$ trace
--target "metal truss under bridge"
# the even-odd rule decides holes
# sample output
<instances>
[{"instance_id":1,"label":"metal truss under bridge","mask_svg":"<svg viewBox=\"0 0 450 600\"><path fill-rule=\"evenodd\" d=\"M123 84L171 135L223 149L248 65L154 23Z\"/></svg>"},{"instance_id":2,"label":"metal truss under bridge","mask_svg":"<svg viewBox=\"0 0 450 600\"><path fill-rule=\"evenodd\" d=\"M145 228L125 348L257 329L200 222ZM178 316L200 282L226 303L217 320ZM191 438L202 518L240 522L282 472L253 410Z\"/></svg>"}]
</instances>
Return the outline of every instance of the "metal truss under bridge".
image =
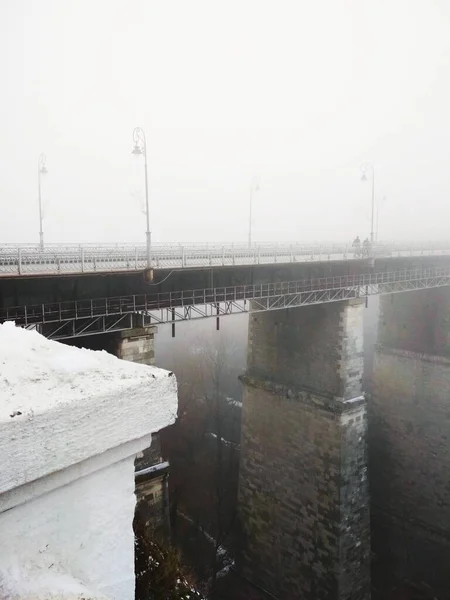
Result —
<instances>
[{"instance_id":1,"label":"metal truss under bridge","mask_svg":"<svg viewBox=\"0 0 450 600\"><path fill-rule=\"evenodd\" d=\"M146 246L116 245L51 245L44 248L28 245L2 245L0 249L0 277L14 277L143 271L147 268ZM229 244L225 245L157 245L152 250L152 269L190 269L216 266L231 267L241 265L250 265L303 262L316 262L360 259L365 258L350 245L340 244L264 244L250 246ZM450 255L450 242L437 244L375 244L370 257L429 256Z\"/></svg>"},{"instance_id":2,"label":"metal truss under bridge","mask_svg":"<svg viewBox=\"0 0 450 600\"><path fill-rule=\"evenodd\" d=\"M35 328L51 339L61 339L113 332L138 327L214 317L218 320L223 316L239 313L275 310L340 301L374 295L398 293L446 286L450 286L450 267L361 274L353 276L342 276L267 284L216 288L144 295L138 295L15 307L0 310L0 322L15 321L17 325L29 328Z\"/></svg>"}]
</instances>

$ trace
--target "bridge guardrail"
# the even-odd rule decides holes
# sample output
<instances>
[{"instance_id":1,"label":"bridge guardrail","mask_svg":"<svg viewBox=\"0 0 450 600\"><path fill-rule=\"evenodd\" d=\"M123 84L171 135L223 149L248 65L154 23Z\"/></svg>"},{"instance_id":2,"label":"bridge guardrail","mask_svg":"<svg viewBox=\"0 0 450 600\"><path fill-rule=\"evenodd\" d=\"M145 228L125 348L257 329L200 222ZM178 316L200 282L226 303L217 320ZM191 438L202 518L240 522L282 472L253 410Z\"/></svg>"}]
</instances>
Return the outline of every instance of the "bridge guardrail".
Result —
<instances>
[{"instance_id":1,"label":"bridge guardrail","mask_svg":"<svg viewBox=\"0 0 450 600\"><path fill-rule=\"evenodd\" d=\"M147 267L146 246L117 247L113 246L88 246L47 247L43 250L37 247L17 246L12 249L3 247L0 252L0 276L46 275L118 272L143 270ZM173 269L218 266L250 265L301 262L318 262L334 260L350 260L361 259L350 245L327 244L314 246L308 245L292 244L245 247L221 246L207 248L183 247L157 247L152 250L152 267L156 269ZM446 245L423 247L411 247L398 245L375 245L371 257L402 256L425 256L450 254L450 243Z\"/></svg>"}]
</instances>

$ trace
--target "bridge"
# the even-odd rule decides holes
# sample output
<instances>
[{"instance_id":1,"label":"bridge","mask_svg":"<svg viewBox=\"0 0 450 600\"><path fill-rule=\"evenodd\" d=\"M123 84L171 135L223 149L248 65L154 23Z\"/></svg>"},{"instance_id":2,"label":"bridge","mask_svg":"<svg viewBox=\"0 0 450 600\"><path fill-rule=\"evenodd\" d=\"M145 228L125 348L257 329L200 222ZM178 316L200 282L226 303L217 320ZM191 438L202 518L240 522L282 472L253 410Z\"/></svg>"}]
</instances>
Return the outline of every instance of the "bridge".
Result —
<instances>
[{"instance_id":1,"label":"bridge","mask_svg":"<svg viewBox=\"0 0 450 600\"><path fill-rule=\"evenodd\" d=\"M38 246L17 244L0 247L0 277L60 275L77 274L129 272L140 271L147 269L147 251L145 246L131 245L50 245L42 249ZM244 245L225 243L223 244L169 244L156 246L152 251L152 268L157 269L177 268L190 269L215 266L230 267L241 265L252 265L297 262L316 262L346 260L353 260L361 257L350 244L260 244L249 247ZM390 243L392 244L375 244L370 255L375 257L440 256L450 253L450 242L438 244Z\"/></svg>"},{"instance_id":2,"label":"bridge","mask_svg":"<svg viewBox=\"0 0 450 600\"><path fill-rule=\"evenodd\" d=\"M69 342L81 338L83 344L103 347L129 361L153 363L156 325L203 318L216 318L249 311L249 345L244 385L239 502L244 541L236 565L245 576L281 599L331 600L370 600L370 556L377 556L384 569L406 578L419 577L445 592L449 587L450 537L450 503L447 486L450 463L450 325L450 243L437 245L395 244L374 245L369 257L356 256L352 248L340 244L239 246L235 245L167 245L153 249L153 277L149 277L144 246L53 246L42 251L26 246L3 247L0 252L0 321L13 320L21 326L38 328L44 335ZM367 297L379 295L381 308L370 395L363 393L364 355L363 322Z\"/></svg>"},{"instance_id":3,"label":"bridge","mask_svg":"<svg viewBox=\"0 0 450 600\"><path fill-rule=\"evenodd\" d=\"M450 285L450 267L443 267L369 273L359 275L339 276L284 282L216 288L124 296L0 308L0 321L13 321L17 324L29 328L36 328L49 338L58 340L112 332L190 320L221 317L238 313L249 312L251 304L252 313L334 302L377 295L398 293L415 290L436 288Z\"/></svg>"}]
</instances>

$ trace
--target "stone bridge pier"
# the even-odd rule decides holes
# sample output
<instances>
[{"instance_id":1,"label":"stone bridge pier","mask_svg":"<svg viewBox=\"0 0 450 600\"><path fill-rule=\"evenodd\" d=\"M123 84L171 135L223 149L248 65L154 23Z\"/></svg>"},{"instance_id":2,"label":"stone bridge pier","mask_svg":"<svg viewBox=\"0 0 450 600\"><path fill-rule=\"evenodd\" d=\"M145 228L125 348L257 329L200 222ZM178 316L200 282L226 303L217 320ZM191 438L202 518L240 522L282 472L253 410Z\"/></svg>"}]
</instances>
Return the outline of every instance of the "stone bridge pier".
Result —
<instances>
[{"instance_id":1,"label":"stone bridge pier","mask_svg":"<svg viewBox=\"0 0 450 600\"><path fill-rule=\"evenodd\" d=\"M435 595L447 597L450 586L450 304L450 291L447 287L386 296L381 298L378 343L375 353L369 423L370 473L373 546L375 557L373 576L376 587L383 587L402 579L424 582L432 587Z\"/></svg>"},{"instance_id":2,"label":"stone bridge pier","mask_svg":"<svg viewBox=\"0 0 450 600\"><path fill-rule=\"evenodd\" d=\"M361 386L363 371L363 301L353 300L307 307L250 313L247 373L242 378L245 385L242 422L242 441L239 483L239 506L242 529L242 547L236 565L243 575L281 600L366 600L370 598L370 545L366 437L366 403Z\"/></svg>"},{"instance_id":3,"label":"stone bridge pier","mask_svg":"<svg viewBox=\"0 0 450 600\"><path fill-rule=\"evenodd\" d=\"M157 326L149 326L145 327L137 328L122 331L118 333L116 340L116 350L115 354L122 359L143 364L151 365L155 365L154 337L157 332Z\"/></svg>"}]
</instances>

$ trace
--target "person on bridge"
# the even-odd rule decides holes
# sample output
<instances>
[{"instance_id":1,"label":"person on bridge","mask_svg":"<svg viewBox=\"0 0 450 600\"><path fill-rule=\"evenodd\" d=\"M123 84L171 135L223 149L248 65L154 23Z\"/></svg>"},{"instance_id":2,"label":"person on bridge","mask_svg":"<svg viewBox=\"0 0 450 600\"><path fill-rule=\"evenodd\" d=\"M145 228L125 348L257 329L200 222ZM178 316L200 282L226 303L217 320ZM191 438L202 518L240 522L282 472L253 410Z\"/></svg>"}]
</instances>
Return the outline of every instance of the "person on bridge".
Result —
<instances>
[{"instance_id":1,"label":"person on bridge","mask_svg":"<svg viewBox=\"0 0 450 600\"><path fill-rule=\"evenodd\" d=\"M368 257L370 254L370 243L368 238L366 238L363 243L363 256L364 256Z\"/></svg>"},{"instance_id":2,"label":"person on bridge","mask_svg":"<svg viewBox=\"0 0 450 600\"><path fill-rule=\"evenodd\" d=\"M357 236L354 240L351 246L355 248L355 256L359 256L360 254L360 249L361 245L359 236Z\"/></svg>"}]
</instances>

